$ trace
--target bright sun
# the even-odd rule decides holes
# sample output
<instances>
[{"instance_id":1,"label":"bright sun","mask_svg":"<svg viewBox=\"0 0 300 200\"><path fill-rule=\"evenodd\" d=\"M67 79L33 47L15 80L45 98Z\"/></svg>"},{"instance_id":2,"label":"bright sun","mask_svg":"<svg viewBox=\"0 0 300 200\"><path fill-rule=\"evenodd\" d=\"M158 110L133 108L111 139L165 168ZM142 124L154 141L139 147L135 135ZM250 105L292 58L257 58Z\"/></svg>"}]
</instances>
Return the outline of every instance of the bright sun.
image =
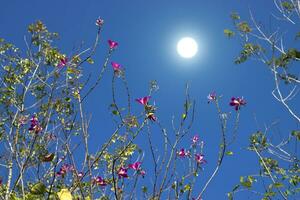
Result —
<instances>
[{"instance_id":1,"label":"bright sun","mask_svg":"<svg viewBox=\"0 0 300 200\"><path fill-rule=\"evenodd\" d=\"M177 51L180 56L184 58L191 58L195 56L198 50L198 45L196 41L193 38L187 37L180 39L178 43L177 44Z\"/></svg>"}]
</instances>

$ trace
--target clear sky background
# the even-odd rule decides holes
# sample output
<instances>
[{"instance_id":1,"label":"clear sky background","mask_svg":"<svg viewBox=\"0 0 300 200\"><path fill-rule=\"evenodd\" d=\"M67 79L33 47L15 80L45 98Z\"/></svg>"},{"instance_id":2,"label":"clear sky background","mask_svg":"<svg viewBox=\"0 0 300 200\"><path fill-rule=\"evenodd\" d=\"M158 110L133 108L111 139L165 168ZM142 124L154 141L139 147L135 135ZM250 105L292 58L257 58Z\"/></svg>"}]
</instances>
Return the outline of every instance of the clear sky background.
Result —
<instances>
[{"instance_id":1,"label":"clear sky background","mask_svg":"<svg viewBox=\"0 0 300 200\"><path fill-rule=\"evenodd\" d=\"M86 65L87 73L91 72L96 73L100 71L107 48L107 39L112 39L119 42L119 47L114 53L112 59L125 67L132 98L147 96L149 80L157 80L160 89L152 98L158 107L158 115L161 122L171 131L171 120L173 115L179 119L181 115L184 101L184 88L187 81L191 86L191 97L196 100L196 119L190 136L197 132L202 140L206 141L204 151L208 163L200 174L197 186L200 190L214 168L217 159L220 130L214 106L207 104L207 96L209 92L214 91L223 95L222 102L225 111L235 111L227 105L232 96L243 96L247 102L247 106L242 109L239 132L236 143L229 149L234 152L234 156L225 158L221 171L213 181L204 196L204 200L226 199L226 192L230 191L242 175L257 173L258 161L253 153L246 151L249 135L258 130L262 130L278 119L280 123L271 129L272 134L283 136L289 131L300 127L292 120L281 105L274 100L271 93L273 86L272 75L265 66L258 62L251 61L239 66L234 64L234 59L238 54L241 47L238 39L229 39L224 36L223 29L233 27L229 16L232 11L238 11L242 17L249 17L248 8L252 9L257 18L268 25L277 26L275 19L271 17L271 13L277 13L272 1L262 0L250 0L246 1L230 0L226 1L222 0L209 1L201 0L174 0L170 1L154 0L149 1L135 0L88 0L84 1L74 0L29 0L25 1L9 0L2 0L0 10L0 36L24 49L25 45L23 39L29 24L39 19L45 23L49 30L60 33L59 48L68 55L83 42L85 48L92 44L96 34L95 20L99 16L105 20L105 24L101 38L100 45L94 57L95 65ZM111 102L111 70L106 75L100 87L95 90L88 99L86 111L92 114L92 123L90 133L93 146L98 147L103 144L112 132L114 126L107 108ZM193 59L187 60L178 56L176 50L176 43L180 38L186 36L194 37L198 41L199 52ZM137 140L138 144L145 150L145 160L150 159L149 147L142 133ZM238 199L255 198L248 194L241 194ZM125 96L120 97L119 101L125 105ZM141 111L141 107L134 104L134 110ZM143 167L150 172L150 163ZM153 131L153 135L161 133ZM187 138L186 145L191 141ZM161 140L157 136L157 143ZM144 179L149 181L150 177Z\"/></svg>"}]
</instances>

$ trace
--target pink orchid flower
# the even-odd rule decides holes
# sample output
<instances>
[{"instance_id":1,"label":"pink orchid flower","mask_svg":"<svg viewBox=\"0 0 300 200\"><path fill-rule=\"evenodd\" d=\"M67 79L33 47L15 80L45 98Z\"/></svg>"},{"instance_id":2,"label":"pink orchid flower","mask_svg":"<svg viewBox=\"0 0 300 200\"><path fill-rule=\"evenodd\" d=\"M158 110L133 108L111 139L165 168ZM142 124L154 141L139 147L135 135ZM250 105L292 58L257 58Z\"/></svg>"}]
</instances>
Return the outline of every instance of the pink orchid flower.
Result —
<instances>
[{"instance_id":1,"label":"pink orchid flower","mask_svg":"<svg viewBox=\"0 0 300 200\"><path fill-rule=\"evenodd\" d=\"M43 130L43 129L40 125L38 120L36 116L32 116L31 120L30 118L31 125L30 123L30 128L27 130L32 131L33 131L37 134Z\"/></svg>"},{"instance_id":2,"label":"pink orchid flower","mask_svg":"<svg viewBox=\"0 0 300 200\"><path fill-rule=\"evenodd\" d=\"M65 164L63 164L60 169L59 172L56 173L57 176L60 176L64 177L67 172L71 171L75 170L74 169L73 165Z\"/></svg>"},{"instance_id":3,"label":"pink orchid flower","mask_svg":"<svg viewBox=\"0 0 300 200\"><path fill-rule=\"evenodd\" d=\"M82 172L78 172L77 174L78 178L82 178L84 175L84 173Z\"/></svg>"},{"instance_id":4,"label":"pink orchid flower","mask_svg":"<svg viewBox=\"0 0 300 200\"><path fill-rule=\"evenodd\" d=\"M68 59L66 58L61 58L59 64L57 65L60 69L61 68L67 65Z\"/></svg>"},{"instance_id":5,"label":"pink orchid flower","mask_svg":"<svg viewBox=\"0 0 300 200\"><path fill-rule=\"evenodd\" d=\"M209 103L216 100L216 93L214 92L212 92L207 96L208 102Z\"/></svg>"},{"instance_id":6,"label":"pink orchid flower","mask_svg":"<svg viewBox=\"0 0 300 200\"><path fill-rule=\"evenodd\" d=\"M99 17L96 21L95 25L96 23L96 26L102 27L100 26L103 26L104 22L104 20Z\"/></svg>"},{"instance_id":7,"label":"pink orchid flower","mask_svg":"<svg viewBox=\"0 0 300 200\"><path fill-rule=\"evenodd\" d=\"M111 62L111 64L113 68L114 71L119 71L121 69L121 65L115 62Z\"/></svg>"},{"instance_id":8,"label":"pink orchid flower","mask_svg":"<svg viewBox=\"0 0 300 200\"><path fill-rule=\"evenodd\" d=\"M206 163L208 162L204 159L204 155L200 154L195 154L195 159L198 164L201 164Z\"/></svg>"},{"instance_id":9,"label":"pink orchid flower","mask_svg":"<svg viewBox=\"0 0 300 200\"><path fill-rule=\"evenodd\" d=\"M122 176L123 178L127 178L128 177L127 170L126 168L122 167L118 170L118 173L117 173L120 179Z\"/></svg>"},{"instance_id":10,"label":"pink orchid flower","mask_svg":"<svg viewBox=\"0 0 300 200\"><path fill-rule=\"evenodd\" d=\"M115 49L116 47L117 49L118 44L119 43L111 40L108 40L108 43L111 50Z\"/></svg>"},{"instance_id":11,"label":"pink orchid flower","mask_svg":"<svg viewBox=\"0 0 300 200\"><path fill-rule=\"evenodd\" d=\"M242 98L238 97L237 98L233 97L232 97L230 102L229 104L230 106L234 106L236 111L240 109L240 107L246 105L246 102L243 98L242 96Z\"/></svg>"},{"instance_id":12,"label":"pink orchid flower","mask_svg":"<svg viewBox=\"0 0 300 200\"><path fill-rule=\"evenodd\" d=\"M102 186L106 186L107 184L105 180L103 179L101 178L103 177L98 176L94 178L93 181L95 184Z\"/></svg>"},{"instance_id":13,"label":"pink orchid flower","mask_svg":"<svg viewBox=\"0 0 300 200\"><path fill-rule=\"evenodd\" d=\"M150 96L146 96L146 97L136 99L137 102L143 105L147 105L149 100L151 97Z\"/></svg>"},{"instance_id":14,"label":"pink orchid flower","mask_svg":"<svg viewBox=\"0 0 300 200\"><path fill-rule=\"evenodd\" d=\"M193 146L194 145L199 141L199 136L198 135L194 135L192 139Z\"/></svg>"},{"instance_id":15,"label":"pink orchid flower","mask_svg":"<svg viewBox=\"0 0 300 200\"><path fill-rule=\"evenodd\" d=\"M187 156L190 156L190 151L185 151L185 150L183 147L178 153L179 157L183 158Z\"/></svg>"},{"instance_id":16,"label":"pink orchid flower","mask_svg":"<svg viewBox=\"0 0 300 200\"><path fill-rule=\"evenodd\" d=\"M142 162L136 162L132 164L127 165L129 166L127 167L137 171L138 170L140 169L141 163Z\"/></svg>"},{"instance_id":17,"label":"pink orchid flower","mask_svg":"<svg viewBox=\"0 0 300 200\"><path fill-rule=\"evenodd\" d=\"M141 176L142 174L143 178L146 174L145 170L140 170L139 172Z\"/></svg>"}]
</instances>

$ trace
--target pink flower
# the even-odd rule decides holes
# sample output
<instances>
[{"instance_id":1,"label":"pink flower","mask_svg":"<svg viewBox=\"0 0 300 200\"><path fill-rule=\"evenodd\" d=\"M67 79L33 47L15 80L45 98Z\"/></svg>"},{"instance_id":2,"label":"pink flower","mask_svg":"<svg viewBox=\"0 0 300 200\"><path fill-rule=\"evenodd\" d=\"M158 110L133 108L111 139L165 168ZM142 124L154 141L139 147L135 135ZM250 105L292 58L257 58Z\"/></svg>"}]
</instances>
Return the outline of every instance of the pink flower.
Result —
<instances>
[{"instance_id":1,"label":"pink flower","mask_svg":"<svg viewBox=\"0 0 300 200\"><path fill-rule=\"evenodd\" d=\"M73 165L67 164L63 164L61 168L61 170L66 171L64 172L73 171L74 169Z\"/></svg>"},{"instance_id":2,"label":"pink flower","mask_svg":"<svg viewBox=\"0 0 300 200\"><path fill-rule=\"evenodd\" d=\"M204 159L204 155L200 154L195 154L195 159L198 164L201 164L206 163L208 162Z\"/></svg>"},{"instance_id":3,"label":"pink flower","mask_svg":"<svg viewBox=\"0 0 300 200\"><path fill-rule=\"evenodd\" d=\"M185 151L185 149L183 148L178 152L176 153L180 156L178 157L184 158L186 156L190 156L190 151Z\"/></svg>"},{"instance_id":4,"label":"pink flower","mask_svg":"<svg viewBox=\"0 0 300 200\"><path fill-rule=\"evenodd\" d=\"M121 69L121 65L115 62L111 62L111 64L113 68L114 71L119 71Z\"/></svg>"},{"instance_id":5,"label":"pink flower","mask_svg":"<svg viewBox=\"0 0 300 200\"><path fill-rule=\"evenodd\" d=\"M137 102L143 105L147 105L149 100L151 97L150 96L146 96L146 97L136 99Z\"/></svg>"},{"instance_id":6,"label":"pink flower","mask_svg":"<svg viewBox=\"0 0 300 200\"><path fill-rule=\"evenodd\" d=\"M108 40L108 43L111 50L115 49L116 47L117 49L118 44L119 43L111 40Z\"/></svg>"},{"instance_id":7,"label":"pink flower","mask_svg":"<svg viewBox=\"0 0 300 200\"><path fill-rule=\"evenodd\" d=\"M181 157L185 157L185 150L182 148L178 153L179 156Z\"/></svg>"},{"instance_id":8,"label":"pink flower","mask_svg":"<svg viewBox=\"0 0 300 200\"><path fill-rule=\"evenodd\" d=\"M30 120L31 124L31 126L34 126L38 124L39 123L37 118L34 114Z\"/></svg>"},{"instance_id":9,"label":"pink flower","mask_svg":"<svg viewBox=\"0 0 300 200\"><path fill-rule=\"evenodd\" d=\"M194 145L199 141L199 136L198 135L194 135L192 139L193 146Z\"/></svg>"},{"instance_id":10,"label":"pink flower","mask_svg":"<svg viewBox=\"0 0 300 200\"><path fill-rule=\"evenodd\" d=\"M127 170L126 168L122 167L121 167L118 172L117 175L118 173L119 178L124 177L122 178L127 178L128 177Z\"/></svg>"},{"instance_id":11,"label":"pink flower","mask_svg":"<svg viewBox=\"0 0 300 200\"><path fill-rule=\"evenodd\" d=\"M36 132L34 133L37 134L43 130L41 126L39 124L38 120L36 116L32 116L31 120L30 118L31 125L30 123L30 128L27 130L32 131Z\"/></svg>"},{"instance_id":12,"label":"pink flower","mask_svg":"<svg viewBox=\"0 0 300 200\"><path fill-rule=\"evenodd\" d=\"M127 167L137 171L138 170L140 169L141 163L142 162L136 162L132 164L127 165L129 166Z\"/></svg>"},{"instance_id":13,"label":"pink flower","mask_svg":"<svg viewBox=\"0 0 300 200\"><path fill-rule=\"evenodd\" d=\"M103 179L101 178L103 177L98 176L96 177L94 177L93 182L98 185L102 186L106 186L107 184L105 180Z\"/></svg>"},{"instance_id":14,"label":"pink flower","mask_svg":"<svg viewBox=\"0 0 300 200\"><path fill-rule=\"evenodd\" d=\"M61 68L67 65L68 59L66 58L61 58L59 64L57 65L60 69Z\"/></svg>"},{"instance_id":15,"label":"pink flower","mask_svg":"<svg viewBox=\"0 0 300 200\"><path fill-rule=\"evenodd\" d=\"M141 170L139 172L141 176L142 174L143 178L146 174L147 173L143 170Z\"/></svg>"},{"instance_id":16,"label":"pink flower","mask_svg":"<svg viewBox=\"0 0 300 200\"><path fill-rule=\"evenodd\" d=\"M84 175L84 173L82 172L78 172L80 173L77 173L78 178L82 178Z\"/></svg>"},{"instance_id":17,"label":"pink flower","mask_svg":"<svg viewBox=\"0 0 300 200\"><path fill-rule=\"evenodd\" d=\"M60 176L64 177L67 172L71 171L75 170L74 169L73 165L65 164L63 164L60 169L59 172L56 173L57 176Z\"/></svg>"},{"instance_id":18,"label":"pink flower","mask_svg":"<svg viewBox=\"0 0 300 200\"><path fill-rule=\"evenodd\" d=\"M96 23L96 26L102 27L104 23L104 20L99 17L96 21L95 25Z\"/></svg>"},{"instance_id":19,"label":"pink flower","mask_svg":"<svg viewBox=\"0 0 300 200\"><path fill-rule=\"evenodd\" d=\"M246 101L242 98L238 97L237 98L233 97L232 96L231 101L229 104L230 106L234 106L236 111L240 109L240 107L246 105Z\"/></svg>"},{"instance_id":20,"label":"pink flower","mask_svg":"<svg viewBox=\"0 0 300 200\"><path fill-rule=\"evenodd\" d=\"M214 92L212 92L207 96L208 102L209 103L216 100L216 93Z\"/></svg>"}]
</instances>

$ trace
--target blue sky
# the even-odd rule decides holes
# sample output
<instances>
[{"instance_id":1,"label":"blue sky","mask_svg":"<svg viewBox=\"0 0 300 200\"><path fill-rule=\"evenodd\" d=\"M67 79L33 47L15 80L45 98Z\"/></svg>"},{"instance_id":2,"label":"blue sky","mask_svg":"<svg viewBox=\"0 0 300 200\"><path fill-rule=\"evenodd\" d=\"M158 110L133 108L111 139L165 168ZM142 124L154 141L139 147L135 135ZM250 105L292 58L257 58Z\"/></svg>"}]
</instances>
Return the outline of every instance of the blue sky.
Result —
<instances>
[{"instance_id":1,"label":"blue sky","mask_svg":"<svg viewBox=\"0 0 300 200\"><path fill-rule=\"evenodd\" d=\"M95 19L99 16L105 20L105 24L101 38L100 45L94 57L95 65L91 66L87 65L87 72L99 72L107 49L106 39L112 39L119 42L119 47L111 59L120 63L125 67L132 98L145 96L148 91L148 84L150 80L157 80L160 89L152 98L158 107L158 113L160 120L171 131L171 120L173 115L178 118L182 115L185 82L189 82L191 86L191 96L197 101L196 118L191 134L198 133L201 139L205 141L205 147L204 151L208 162L200 176L201 181L197 182L197 187L201 188L204 182L213 169L217 158L219 137L220 131L214 106L207 104L206 97L211 90L223 95L222 105L226 111L235 111L227 105L232 96L243 96L248 102L247 106L242 110L238 139L230 150L234 151L234 157L226 157L220 174L214 179L203 199L226 199L226 194L239 180L239 176L255 173L258 165L255 155L246 151L249 135L276 120L280 120L277 130L283 133L299 127L286 113L282 106L274 100L271 93L273 86L272 76L265 66L258 62L251 61L239 66L234 64L234 59L240 49L239 39L229 39L224 36L223 29L233 27L229 15L233 10L241 13L242 17L249 17L248 11L250 7L254 14L264 22L269 23L271 14L276 12L271 1L252 0L244 1L233 0L227 1L182 0L164 1L157 0L147 1L132 0L128 1L120 0L90 0L86 1L72 0L53 0L49 1L33 0L23 1L7 0L1 2L0 15L0 36L22 48L25 46L23 39L27 25L39 19L45 23L50 31L54 31L60 34L59 48L67 54L71 52L83 42L85 47L91 45L96 34ZM110 87L111 77L107 73L101 86L90 95L86 107L86 111L92 114L91 139L98 146L106 140L112 131L114 126L108 113L107 108L111 102ZM200 51L195 58L188 60L179 57L176 52L176 43L180 38L186 36L194 37L198 42ZM146 157L149 148L141 135L137 141L146 152ZM136 110L140 109L138 105L134 105ZM150 163L146 169L151 167Z\"/></svg>"}]
</instances>

